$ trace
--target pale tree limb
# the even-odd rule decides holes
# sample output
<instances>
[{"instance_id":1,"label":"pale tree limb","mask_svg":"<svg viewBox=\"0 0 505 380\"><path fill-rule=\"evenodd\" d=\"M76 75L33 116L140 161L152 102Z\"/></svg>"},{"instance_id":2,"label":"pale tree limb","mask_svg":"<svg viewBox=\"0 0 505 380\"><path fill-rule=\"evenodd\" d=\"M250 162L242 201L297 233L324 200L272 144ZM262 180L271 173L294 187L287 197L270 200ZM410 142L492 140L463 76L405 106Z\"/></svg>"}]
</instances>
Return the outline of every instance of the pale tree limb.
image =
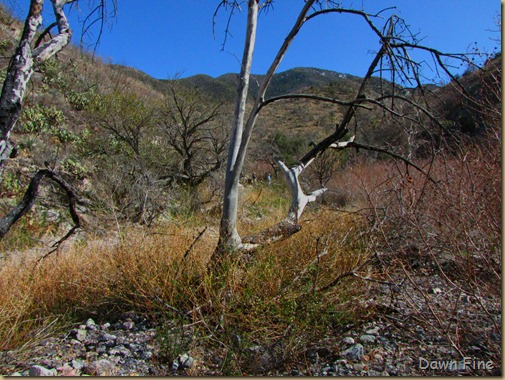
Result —
<instances>
[{"instance_id":1,"label":"pale tree limb","mask_svg":"<svg viewBox=\"0 0 505 380\"><path fill-rule=\"evenodd\" d=\"M31 0L29 13L26 19L22 35L15 53L10 62L0 97L0 178L3 171L4 165L8 159L15 156L15 148L10 139L10 134L19 119L27 86L36 67L43 62L64 48L69 42L72 34L63 7L73 0L51 0L58 30L58 34L50 40L33 49L32 45L38 28L42 23L42 16L43 0Z\"/></svg>"},{"instance_id":2,"label":"pale tree limb","mask_svg":"<svg viewBox=\"0 0 505 380\"><path fill-rule=\"evenodd\" d=\"M237 230L238 192L239 179L243 167L247 149L266 91L274 74L286 53L289 46L306 20L306 15L316 0L307 0L290 32L289 32L261 83L253 107L245 123L245 103L247 99L247 90L250 77L250 69L253 55L257 25L257 19L259 7L257 0L248 0L248 20L245 45L238 91L238 97L236 113L234 118L235 122L231 139L225 184L223 213L221 220L220 237L216 253L231 249L237 249L241 245L242 240Z\"/></svg>"},{"instance_id":3,"label":"pale tree limb","mask_svg":"<svg viewBox=\"0 0 505 380\"><path fill-rule=\"evenodd\" d=\"M220 235L217 249L215 251L212 260L218 255L229 249L236 249L242 242L237 230L238 198L238 190L240 175L242 168L242 164L237 162L237 157L240 151L244 133L244 124L250 75L255 44L258 16L258 4L256 0L249 0L247 25L245 45L242 60L239 85L237 91L237 101L235 106L234 121L230 141L226 171L223 210L220 227Z\"/></svg>"},{"instance_id":4,"label":"pale tree limb","mask_svg":"<svg viewBox=\"0 0 505 380\"><path fill-rule=\"evenodd\" d=\"M292 201L287 217L280 222L264 230L257 234L243 238L240 248L247 251L258 247L262 245L270 244L288 238L302 229L299 224L299 220L308 203L313 202L328 189L324 188L319 189L307 194L302 189L299 178L300 174L310 165L311 161L304 165L299 163L289 168L285 164L280 158L276 157L275 159L281 169L284 173L291 193Z\"/></svg>"}]
</instances>

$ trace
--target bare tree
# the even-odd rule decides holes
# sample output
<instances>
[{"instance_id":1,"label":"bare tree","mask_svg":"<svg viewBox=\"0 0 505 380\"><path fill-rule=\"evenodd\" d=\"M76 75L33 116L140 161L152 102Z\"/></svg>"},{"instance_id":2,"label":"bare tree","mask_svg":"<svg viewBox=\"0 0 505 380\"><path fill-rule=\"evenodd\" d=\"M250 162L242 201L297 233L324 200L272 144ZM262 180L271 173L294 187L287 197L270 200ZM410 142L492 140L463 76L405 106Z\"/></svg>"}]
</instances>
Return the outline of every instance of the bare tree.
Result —
<instances>
[{"instance_id":1,"label":"bare tree","mask_svg":"<svg viewBox=\"0 0 505 380\"><path fill-rule=\"evenodd\" d=\"M31 0L30 8L18 46L8 68L0 97L0 170L3 170L4 164L11 156L15 156L16 150L9 138L12 130L19 119L27 86L36 67L54 55L69 43L72 33L63 8L73 0L52 0L51 2L58 29L58 34L45 43L41 43L41 38L36 39L38 29L42 23L43 0Z\"/></svg>"},{"instance_id":2,"label":"bare tree","mask_svg":"<svg viewBox=\"0 0 505 380\"><path fill-rule=\"evenodd\" d=\"M376 14L370 14L362 10L341 7L340 2L309 0L305 1L292 28L282 43L269 69L261 81L248 115L246 109L246 103L258 21L258 14L261 8L271 5L272 1L249 0L246 35L231 139L227 166L223 210L220 231L220 239L215 257L228 250L247 249L263 244L285 238L300 230L299 220L307 204L313 201L327 189L321 188L306 194L301 185L299 177L306 168L325 151L331 148L340 149L355 147L389 153L398 159L402 159L408 164L413 164L409 160L384 148L376 148L354 141L340 142L348 133L360 112L379 108L395 117L395 122L410 119L415 120L411 116L400 111L395 104L408 104L409 108L431 119L437 125L437 119L428 109L423 97L419 103L401 91L403 84L418 88L423 94L421 64L410 57L413 51L421 51L431 56L437 69L458 83L442 59L466 59L462 54L445 54L435 49L420 45L418 40L401 18L394 14L386 18L383 17L384 10ZM335 127L334 131L312 147L295 165L288 167L278 158L278 164L285 175L292 195L292 202L286 218L280 223L257 235L245 238L241 238L237 231L238 185L248 145L259 113L266 105L287 99L309 99L344 106L348 109ZM377 36L380 45L354 97L346 101L309 94L289 94L265 99L265 95L274 74L291 44L304 24L320 16L330 14L345 14L361 18L366 26ZM382 86L380 96L375 98L367 98L367 92L372 76L386 77L392 84ZM222 1L221 6L240 6L237 1ZM375 20L384 20L381 28L375 24Z\"/></svg>"},{"instance_id":3,"label":"bare tree","mask_svg":"<svg viewBox=\"0 0 505 380\"><path fill-rule=\"evenodd\" d=\"M223 115L223 102L209 103L201 98L195 90L186 90L171 88L167 95L165 103L160 111L161 117L160 124L162 131L162 137L166 141L166 145L175 151L173 162L168 168L169 173L164 176L182 184L189 189L192 202L192 208L199 208L198 187L215 172L222 168L226 158L226 149L228 142L228 129L221 119Z\"/></svg>"},{"instance_id":4,"label":"bare tree","mask_svg":"<svg viewBox=\"0 0 505 380\"><path fill-rule=\"evenodd\" d=\"M17 155L17 149L15 145L10 139L10 134L15 127L21 114L26 90L32 76L42 63L54 56L69 44L72 33L65 11L65 6L78 0L50 0L55 21L48 26L45 30L39 33L39 29L42 25L44 0L31 0L29 10L19 42L10 61L0 96L0 182L7 161ZM15 222L30 210L37 196L40 183L43 178L49 178L68 194L74 203L75 196L71 190L55 172L41 169L34 176L22 200L7 215L0 219L0 239L6 234ZM56 26L57 32L53 37L50 32ZM76 226L80 223L71 214ZM74 227L65 237L69 236L77 227ZM100 4L104 4L107 0L97 0ZM71 207L71 213L76 210ZM102 11L106 8L102 7Z\"/></svg>"}]
</instances>

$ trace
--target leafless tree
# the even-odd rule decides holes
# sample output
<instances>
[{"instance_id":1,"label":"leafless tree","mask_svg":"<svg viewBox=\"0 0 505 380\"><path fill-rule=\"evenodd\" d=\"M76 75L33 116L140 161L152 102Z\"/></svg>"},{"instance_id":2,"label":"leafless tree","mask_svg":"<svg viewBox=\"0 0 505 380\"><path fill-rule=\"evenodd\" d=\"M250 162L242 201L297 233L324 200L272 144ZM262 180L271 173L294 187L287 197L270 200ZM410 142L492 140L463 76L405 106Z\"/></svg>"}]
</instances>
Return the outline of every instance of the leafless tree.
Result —
<instances>
[{"instance_id":1,"label":"leafless tree","mask_svg":"<svg viewBox=\"0 0 505 380\"><path fill-rule=\"evenodd\" d=\"M160 120L162 139L166 145L176 152L172 162L167 168L169 172L164 176L187 187L190 192L193 206L198 207L199 201L197 188L214 173L223 167L226 157L226 149L228 142L228 129L223 119L223 102L209 103L200 97L195 90L186 90L171 88L168 92L164 106L161 107Z\"/></svg>"},{"instance_id":2,"label":"leafless tree","mask_svg":"<svg viewBox=\"0 0 505 380\"><path fill-rule=\"evenodd\" d=\"M50 0L55 21L40 33L38 28L42 27L44 0L31 0L29 10L19 42L10 61L0 96L0 182L7 161L17 155L17 149L15 145L10 139L10 135L17 123L22 111L24 99L28 84L33 74L41 64L57 54L69 44L72 34L65 10L67 5L78 2L75 0ZM43 178L48 177L63 190L75 197L70 187L64 184L57 174L46 169L41 169L33 177L22 201L0 220L1 230L0 239L4 236L16 221L30 210L38 193L38 188ZM58 32L53 36L50 31L56 26ZM108 0L97 0L99 4L103 4Z\"/></svg>"},{"instance_id":3,"label":"leafless tree","mask_svg":"<svg viewBox=\"0 0 505 380\"><path fill-rule=\"evenodd\" d=\"M362 10L341 7L340 2L309 0L305 1L292 28L283 41L266 74L262 79L252 105L246 107L259 12L264 7L271 5L272 1L249 0L247 6L248 13L246 33L237 98L226 173L224 204L220 230L220 240L216 251L215 258L225 252L238 249L248 249L285 238L300 230L299 220L307 204L313 201L327 189L321 188L307 194L302 188L299 177L306 168L325 151L332 148L339 149L355 147L389 153L387 149L371 147L353 140L354 136L347 141L341 141L348 133L360 113L378 108L395 117L396 123L404 120L417 121L412 116L402 112L396 105L407 104L418 113L431 119L437 125L437 117L431 113L422 97L420 102L412 99L408 93L401 91L404 85L418 88L421 93L424 91L422 83L422 64L412 58L414 51L421 51L431 57L439 72L445 74L457 83L457 79L449 70L444 60L449 59L466 59L464 55L443 53L437 50L421 45L404 21L395 14L385 17L386 12L391 13L393 9L387 9L375 14L370 14ZM315 145L290 168L278 158L277 162L286 177L292 195L292 203L285 220L255 236L243 238L237 232L238 185L249 143L260 111L268 104L286 99L309 99L347 107L345 113L332 132ZM370 29L377 37L379 45L355 95L352 99L342 100L309 94L289 94L266 99L265 95L273 76L285 55L290 45L304 25L322 15L333 15L337 16L345 14L359 18L364 21L364 26ZM372 76L379 76L392 82L382 87L380 96L371 99L367 95ZM223 0L220 5L235 8L239 7L239 2ZM402 159L409 164L414 164L398 154L392 153L395 158ZM382 26L375 25L377 21L382 21Z\"/></svg>"}]
</instances>

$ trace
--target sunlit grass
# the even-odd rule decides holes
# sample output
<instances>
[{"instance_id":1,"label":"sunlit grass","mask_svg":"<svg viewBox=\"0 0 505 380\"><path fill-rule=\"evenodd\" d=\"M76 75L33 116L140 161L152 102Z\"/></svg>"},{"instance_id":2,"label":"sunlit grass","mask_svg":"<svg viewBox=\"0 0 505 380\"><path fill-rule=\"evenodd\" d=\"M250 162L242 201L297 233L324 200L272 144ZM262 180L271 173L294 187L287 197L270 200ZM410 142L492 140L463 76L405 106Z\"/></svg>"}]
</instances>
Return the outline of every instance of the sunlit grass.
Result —
<instances>
[{"instance_id":1,"label":"sunlit grass","mask_svg":"<svg viewBox=\"0 0 505 380\"><path fill-rule=\"evenodd\" d=\"M347 232L358 231L361 221L352 216L321 210L308 213L303 230L286 241L256 251L251 259L245 261L236 255L228 256L217 274L208 270L208 263L217 243L218 233L216 225L202 226L200 220L195 227L183 220L162 223L150 228L124 227L118 237L96 238L72 245L38 262L45 250L20 252L5 258L0 269L0 309L2 313L0 332L1 349L14 349L39 338L41 333L48 334L71 322L78 322L90 317L100 320L112 319L124 311L133 310L148 316L167 327L173 320L182 319L182 324L196 326L194 334L208 337L211 331L213 338L206 341L209 346L232 347L232 335L239 335L245 344L272 342L283 337L299 350L302 336L316 336L335 323L345 323L356 314L348 302L358 291L359 287L340 286L322 293L317 290L364 260L369 253ZM245 225L244 230L255 231L281 219L288 208L278 188L249 188L246 195L243 205L243 219L253 210L264 215ZM335 312L339 305L350 308L346 314ZM165 349L174 345L170 339L162 339ZM160 334L171 337L166 327ZM286 329L293 332L285 337ZM196 348L190 341L189 347Z\"/></svg>"}]
</instances>

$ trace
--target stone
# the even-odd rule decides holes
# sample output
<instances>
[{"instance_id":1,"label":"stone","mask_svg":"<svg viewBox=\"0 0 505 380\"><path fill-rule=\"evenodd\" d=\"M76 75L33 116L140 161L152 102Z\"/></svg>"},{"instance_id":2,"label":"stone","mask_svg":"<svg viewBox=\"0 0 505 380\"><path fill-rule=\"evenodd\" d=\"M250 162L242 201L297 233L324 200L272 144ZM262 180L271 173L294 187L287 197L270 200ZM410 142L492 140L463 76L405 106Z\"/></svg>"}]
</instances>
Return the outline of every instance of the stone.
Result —
<instances>
[{"instance_id":1,"label":"stone","mask_svg":"<svg viewBox=\"0 0 505 380\"><path fill-rule=\"evenodd\" d=\"M48 369L42 366L38 365L34 365L30 367L29 371L29 375L30 377L47 376L55 376L57 372L53 369Z\"/></svg>"},{"instance_id":2,"label":"stone","mask_svg":"<svg viewBox=\"0 0 505 380\"><path fill-rule=\"evenodd\" d=\"M382 293L386 294L389 293L389 287L385 285L381 284L379 287L379 289Z\"/></svg>"},{"instance_id":3,"label":"stone","mask_svg":"<svg viewBox=\"0 0 505 380\"><path fill-rule=\"evenodd\" d=\"M88 366L84 368L86 374L97 376L109 376L113 375L114 367L112 362L106 359L99 359L101 360L94 361Z\"/></svg>"},{"instance_id":4,"label":"stone","mask_svg":"<svg viewBox=\"0 0 505 380\"><path fill-rule=\"evenodd\" d=\"M341 343L347 345L351 345L355 344L355 340L351 337L344 337L341 341Z\"/></svg>"},{"instance_id":5,"label":"stone","mask_svg":"<svg viewBox=\"0 0 505 380\"><path fill-rule=\"evenodd\" d=\"M85 325L88 330L96 330L97 328L95 321L91 318L90 318L86 321Z\"/></svg>"},{"instance_id":6,"label":"stone","mask_svg":"<svg viewBox=\"0 0 505 380\"><path fill-rule=\"evenodd\" d=\"M192 367L194 363L194 359L188 355L186 354L184 354L180 356L179 361L181 368L190 368Z\"/></svg>"},{"instance_id":7,"label":"stone","mask_svg":"<svg viewBox=\"0 0 505 380\"><path fill-rule=\"evenodd\" d=\"M353 369L356 371L360 371L359 372L363 371L364 367L364 364L362 363L357 363L353 365Z\"/></svg>"},{"instance_id":8,"label":"stone","mask_svg":"<svg viewBox=\"0 0 505 380\"><path fill-rule=\"evenodd\" d=\"M140 359L144 360L148 360L152 359L153 355L154 354L150 351L146 350L147 351L143 351L140 356Z\"/></svg>"},{"instance_id":9,"label":"stone","mask_svg":"<svg viewBox=\"0 0 505 380\"><path fill-rule=\"evenodd\" d=\"M127 322L123 322L121 327L125 330L129 330L133 329L133 328L135 325L136 324L132 321L125 321Z\"/></svg>"},{"instance_id":10,"label":"stone","mask_svg":"<svg viewBox=\"0 0 505 380\"><path fill-rule=\"evenodd\" d=\"M374 359L382 363L383 361L384 363L384 359L382 355L378 353L377 352L374 356Z\"/></svg>"},{"instance_id":11,"label":"stone","mask_svg":"<svg viewBox=\"0 0 505 380\"><path fill-rule=\"evenodd\" d=\"M342 352L342 356L346 357L348 359L353 361L356 360L360 360L363 358L364 354L364 347L360 344L358 343L351 346Z\"/></svg>"},{"instance_id":12,"label":"stone","mask_svg":"<svg viewBox=\"0 0 505 380\"><path fill-rule=\"evenodd\" d=\"M361 335L359 339L360 342L366 344L370 343L374 343L375 341L375 336L366 334L365 335Z\"/></svg>"},{"instance_id":13,"label":"stone","mask_svg":"<svg viewBox=\"0 0 505 380\"><path fill-rule=\"evenodd\" d=\"M75 331L75 336L77 340L81 342L85 340L87 335L87 331L84 329L78 329L76 330Z\"/></svg>"},{"instance_id":14,"label":"stone","mask_svg":"<svg viewBox=\"0 0 505 380\"><path fill-rule=\"evenodd\" d=\"M60 374L60 376L67 377L74 376L78 376L79 372L79 371L71 366L67 363L66 363L62 366L57 368L57 370Z\"/></svg>"},{"instance_id":15,"label":"stone","mask_svg":"<svg viewBox=\"0 0 505 380\"><path fill-rule=\"evenodd\" d=\"M112 355L126 357L132 356L131 351L125 347L121 345L118 345L118 346L111 348L108 352L109 355Z\"/></svg>"},{"instance_id":16,"label":"stone","mask_svg":"<svg viewBox=\"0 0 505 380\"><path fill-rule=\"evenodd\" d=\"M115 335L109 334L105 332L103 332L99 334L97 340L100 342L112 342L116 341L117 337Z\"/></svg>"},{"instance_id":17,"label":"stone","mask_svg":"<svg viewBox=\"0 0 505 380\"><path fill-rule=\"evenodd\" d=\"M99 354L104 354L107 350L107 349L106 345L102 344L101 344L96 348L96 352Z\"/></svg>"},{"instance_id":18,"label":"stone","mask_svg":"<svg viewBox=\"0 0 505 380\"><path fill-rule=\"evenodd\" d=\"M78 370L80 370L85 366L86 362L84 360L78 359L73 359L71 363L72 367Z\"/></svg>"},{"instance_id":19,"label":"stone","mask_svg":"<svg viewBox=\"0 0 505 380\"><path fill-rule=\"evenodd\" d=\"M372 328L365 331L367 333L365 334L372 335L379 335L379 330L380 330L378 326L376 326Z\"/></svg>"},{"instance_id":20,"label":"stone","mask_svg":"<svg viewBox=\"0 0 505 380\"><path fill-rule=\"evenodd\" d=\"M172 364L172 369L173 371L177 371L179 367L179 364L178 360L174 360Z\"/></svg>"}]
</instances>

